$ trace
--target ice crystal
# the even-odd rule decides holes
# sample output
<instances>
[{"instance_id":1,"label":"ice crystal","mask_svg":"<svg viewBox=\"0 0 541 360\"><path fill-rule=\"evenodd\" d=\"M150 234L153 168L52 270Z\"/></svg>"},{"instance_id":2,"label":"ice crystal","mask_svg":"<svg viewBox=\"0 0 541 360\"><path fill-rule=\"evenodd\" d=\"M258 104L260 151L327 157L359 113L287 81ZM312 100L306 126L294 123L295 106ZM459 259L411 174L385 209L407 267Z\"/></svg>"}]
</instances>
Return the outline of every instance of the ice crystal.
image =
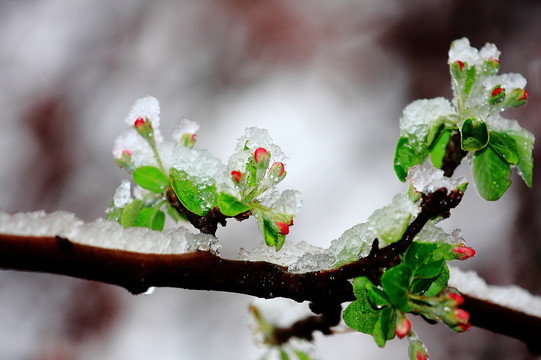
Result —
<instances>
[{"instance_id":1,"label":"ice crystal","mask_svg":"<svg viewBox=\"0 0 541 360\"><path fill-rule=\"evenodd\" d=\"M130 190L131 184L129 180L124 179L119 186L115 192L113 199L114 206L118 208L122 208L125 206L132 200Z\"/></svg>"},{"instance_id":2,"label":"ice crystal","mask_svg":"<svg viewBox=\"0 0 541 360\"><path fill-rule=\"evenodd\" d=\"M456 177L445 177L443 170L424 167L420 165L416 165L411 167L408 171L407 181L419 192L427 194L431 193L440 188L446 188L448 193L467 182L466 178L464 176Z\"/></svg>"},{"instance_id":3,"label":"ice crystal","mask_svg":"<svg viewBox=\"0 0 541 360\"><path fill-rule=\"evenodd\" d=\"M432 122L436 121L441 116L445 116L456 113L450 102L446 99L442 97L438 97L433 99L423 99L415 101L406 106L400 119L400 128L403 133L415 134L418 133L427 133L430 127Z\"/></svg>"}]
</instances>

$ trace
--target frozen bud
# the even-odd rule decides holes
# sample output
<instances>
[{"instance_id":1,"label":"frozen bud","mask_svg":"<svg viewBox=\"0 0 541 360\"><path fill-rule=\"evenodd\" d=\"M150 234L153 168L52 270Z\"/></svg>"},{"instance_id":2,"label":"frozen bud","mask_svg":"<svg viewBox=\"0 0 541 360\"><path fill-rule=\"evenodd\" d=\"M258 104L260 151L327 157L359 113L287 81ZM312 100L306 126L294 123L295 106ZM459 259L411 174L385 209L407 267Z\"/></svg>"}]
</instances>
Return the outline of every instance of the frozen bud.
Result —
<instances>
[{"instance_id":1,"label":"frozen bud","mask_svg":"<svg viewBox=\"0 0 541 360\"><path fill-rule=\"evenodd\" d=\"M528 92L525 90L521 88L515 88L506 96L505 101L503 104L504 107L517 107L522 105L525 104L528 98Z\"/></svg>"},{"instance_id":2,"label":"frozen bud","mask_svg":"<svg viewBox=\"0 0 541 360\"><path fill-rule=\"evenodd\" d=\"M276 221L275 224L278 230L278 233L282 235L287 235L289 232L289 226L287 223L280 221Z\"/></svg>"},{"instance_id":3,"label":"frozen bud","mask_svg":"<svg viewBox=\"0 0 541 360\"><path fill-rule=\"evenodd\" d=\"M270 158L270 154L269 153L265 148L259 147L254 152L254 159L256 164L268 163ZM266 165L265 168L267 167Z\"/></svg>"},{"instance_id":4,"label":"frozen bud","mask_svg":"<svg viewBox=\"0 0 541 360\"><path fill-rule=\"evenodd\" d=\"M189 148L193 148L196 142L196 134L200 126L195 122L191 120L185 118L180 120L176 127L172 130L172 135L175 141L180 144Z\"/></svg>"},{"instance_id":5,"label":"frozen bud","mask_svg":"<svg viewBox=\"0 0 541 360\"><path fill-rule=\"evenodd\" d=\"M279 177L283 176L285 172L285 168L283 163L281 162L275 162L271 167L269 171L273 173L276 172L278 177Z\"/></svg>"},{"instance_id":6,"label":"frozen bud","mask_svg":"<svg viewBox=\"0 0 541 360\"><path fill-rule=\"evenodd\" d=\"M452 249L452 254L453 252L454 259L462 260L466 260L474 256L475 256L476 252L474 249L463 245L464 244L460 244Z\"/></svg>"},{"instance_id":7,"label":"frozen bud","mask_svg":"<svg viewBox=\"0 0 541 360\"><path fill-rule=\"evenodd\" d=\"M464 67L464 63L462 61L458 60L455 63L457 67L458 65L459 70L461 70L462 71Z\"/></svg>"},{"instance_id":8,"label":"frozen bud","mask_svg":"<svg viewBox=\"0 0 541 360\"><path fill-rule=\"evenodd\" d=\"M405 315L404 315L397 317L397 321L395 327L395 331L398 337L401 339L407 336L409 333L411 329L411 322L407 319Z\"/></svg>"},{"instance_id":9,"label":"frozen bud","mask_svg":"<svg viewBox=\"0 0 541 360\"><path fill-rule=\"evenodd\" d=\"M524 101L527 100L528 96L528 92L526 90L522 89L521 88L522 92L522 93L518 98L519 101L524 100Z\"/></svg>"},{"instance_id":10,"label":"frozen bud","mask_svg":"<svg viewBox=\"0 0 541 360\"><path fill-rule=\"evenodd\" d=\"M143 128L145 124L145 120L141 117L139 117L134 121L133 125L134 127L139 129Z\"/></svg>"},{"instance_id":11,"label":"frozen bud","mask_svg":"<svg viewBox=\"0 0 541 360\"><path fill-rule=\"evenodd\" d=\"M427 360L429 359L429 355L427 350L423 343L416 337L410 337L409 346L409 356L410 360Z\"/></svg>"},{"instance_id":12,"label":"frozen bud","mask_svg":"<svg viewBox=\"0 0 541 360\"><path fill-rule=\"evenodd\" d=\"M242 177L242 173L238 170L234 170L230 172L232 173L231 174L232 178L236 184L240 183Z\"/></svg>"},{"instance_id":13,"label":"frozen bud","mask_svg":"<svg viewBox=\"0 0 541 360\"><path fill-rule=\"evenodd\" d=\"M496 104L504 100L506 94L505 89L500 86L502 85L498 85L492 89L491 94L489 100L489 104L492 105Z\"/></svg>"},{"instance_id":14,"label":"frozen bud","mask_svg":"<svg viewBox=\"0 0 541 360\"><path fill-rule=\"evenodd\" d=\"M469 321L470 315L467 311L459 308L456 308L451 311L450 317L444 318L444 322L454 330L458 332L462 332L468 330L471 326Z\"/></svg>"}]
</instances>

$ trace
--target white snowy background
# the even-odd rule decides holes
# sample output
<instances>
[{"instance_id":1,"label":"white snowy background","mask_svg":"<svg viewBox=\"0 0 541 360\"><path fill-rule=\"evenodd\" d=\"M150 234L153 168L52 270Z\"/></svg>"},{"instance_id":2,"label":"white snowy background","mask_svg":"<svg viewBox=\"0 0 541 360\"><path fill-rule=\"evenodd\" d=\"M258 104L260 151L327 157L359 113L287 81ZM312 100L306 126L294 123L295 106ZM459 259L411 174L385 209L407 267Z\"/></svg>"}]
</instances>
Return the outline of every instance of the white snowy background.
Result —
<instances>
[{"instance_id":1,"label":"white snowy background","mask_svg":"<svg viewBox=\"0 0 541 360\"><path fill-rule=\"evenodd\" d=\"M446 52L451 41L467 35L476 48L493 41L501 49L502 72L520 72L528 79L529 105L505 114L538 134L541 86L541 4L535 1L460 1L333 1L137 1L43 1L0 1L0 208L7 211L67 210L88 221L101 217L123 175L111 158L113 139L126 128L122 120L135 100L146 95L156 96L161 102L162 133L167 136L180 118L187 117L200 123L198 147L207 148L226 161L246 126L265 127L289 158L286 165L288 176L281 187L301 190L305 202L287 241L306 241L325 248L347 228L366 220L372 211L389 203L395 194L405 189L391 169L399 118L403 107L416 98L450 95ZM120 288L57 276L1 271L0 276L0 359L257 359L265 351L254 342L247 310L252 298L242 295L158 288L151 296L133 296ZM460 266L476 270L492 284L519 283L538 295L541 291L537 232L541 223L539 205L541 185L534 173L534 189L529 191L516 175L510 191L496 204L481 200L472 186L445 226L449 230L460 226L467 243L478 251L478 256ZM523 344L473 328L467 335L455 334L441 326L430 326L415 318L414 326L435 359L530 358ZM323 359L407 358L406 341L393 340L381 351L370 337L359 333L316 338L317 355ZM251 248L261 241L253 219L218 229L223 256L235 257L240 247ZM471 178L468 168L459 171Z\"/></svg>"}]
</instances>

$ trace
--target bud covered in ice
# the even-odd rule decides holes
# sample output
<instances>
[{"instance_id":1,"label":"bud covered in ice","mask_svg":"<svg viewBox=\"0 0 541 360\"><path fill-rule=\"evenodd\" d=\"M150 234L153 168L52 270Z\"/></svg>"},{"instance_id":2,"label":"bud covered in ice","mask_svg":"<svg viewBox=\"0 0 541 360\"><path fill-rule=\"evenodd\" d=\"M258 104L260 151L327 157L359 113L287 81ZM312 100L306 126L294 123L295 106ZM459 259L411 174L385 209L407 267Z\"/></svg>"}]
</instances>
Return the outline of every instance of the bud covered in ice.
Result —
<instances>
[{"instance_id":1,"label":"bud covered in ice","mask_svg":"<svg viewBox=\"0 0 541 360\"><path fill-rule=\"evenodd\" d=\"M191 120L185 118L180 120L176 127L173 129L172 134L174 140L178 143L184 146L190 148L194 148L196 141L196 134L199 129L199 124Z\"/></svg>"},{"instance_id":2,"label":"bud covered in ice","mask_svg":"<svg viewBox=\"0 0 541 360\"><path fill-rule=\"evenodd\" d=\"M267 168L270 160L270 155L268 151L264 148L262 147L258 147L254 152L254 160L256 164L257 164L259 168Z\"/></svg>"},{"instance_id":3,"label":"bud covered in ice","mask_svg":"<svg viewBox=\"0 0 541 360\"><path fill-rule=\"evenodd\" d=\"M242 173L238 170L234 170L232 171L231 172L231 176L235 183L238 184L240 183L242 177Z\"/></svg>"},{"instance_id":4,"label":"bud covered in ice","mask_svg":"<svg viewBox=\"0 0 541 360\"><path fill-rule=\"evenodd\" d=\"M411 323L406 317L403 313L401 315L397 317L397 321L395 327L395 331L398 337L401 339L405 337L410 333L411 327Z\"/></svg>"},{"instance_id":5,"label":"bud covered in ice","mask_svg":"<svg viewBox=\"0 0 541 360\"><path fill-rule=\"evenodd\" d=\"M410 336L409 341L409 356L410 360L427 360L429 359L429 355L427 350L423 343L415 336Z\"/></svg>"},{"instance_id":6,"label":"bud covered in ice","mask_svg":"<svg viewBox=\"0 0 541 360\"><path fill-rule=\"evenodd\" d=\"M280 221L276 221L275 224L278 230L278 233L282 235L287 235L289 232L289 226L287 223Z\"/></svg>"}]
</instances>

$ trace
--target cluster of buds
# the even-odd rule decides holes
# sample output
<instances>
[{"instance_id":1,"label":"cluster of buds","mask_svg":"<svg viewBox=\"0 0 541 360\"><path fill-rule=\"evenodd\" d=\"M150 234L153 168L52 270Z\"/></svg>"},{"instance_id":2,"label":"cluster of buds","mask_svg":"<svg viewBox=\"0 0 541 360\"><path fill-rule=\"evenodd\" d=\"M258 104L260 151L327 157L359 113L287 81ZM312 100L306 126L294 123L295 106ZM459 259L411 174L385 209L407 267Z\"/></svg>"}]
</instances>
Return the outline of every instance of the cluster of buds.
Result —
<instances>
[{"instance_id":1,"label":"cluster of buds","mask_svg":"<svg viewBox=\"0 0 541 360\"><path fill-rule=\"evenodd\" d=\"M410 304L413 311L431 320L437 321L441 321L449 328L457 332L462 332L467 330L470 328L470 324L469 320L470 316L468 312L460 308L464 301L464 299L458 292L448 289L436 297L426 297L410 294Z\"/></svg>"},{"instance_id":2,"label":"cluster of buds","mask_svg":"<svg viewBox=\"0 0 541 360\"><path fill-rule=\"evenodd\" d=\"M240 189L243 200L250 200L258 196L271 187L277 184L285 178L286 174L285 168L283 162L275 162L269 167L271 155L269 151L262 147L258 147L253 153L249 161L248 167L245 173L244 173L237 169L231 171L231 177L235 185ZM252 163L252 167L250 170L250 161Z\"/></svg>"}]
</instances>

